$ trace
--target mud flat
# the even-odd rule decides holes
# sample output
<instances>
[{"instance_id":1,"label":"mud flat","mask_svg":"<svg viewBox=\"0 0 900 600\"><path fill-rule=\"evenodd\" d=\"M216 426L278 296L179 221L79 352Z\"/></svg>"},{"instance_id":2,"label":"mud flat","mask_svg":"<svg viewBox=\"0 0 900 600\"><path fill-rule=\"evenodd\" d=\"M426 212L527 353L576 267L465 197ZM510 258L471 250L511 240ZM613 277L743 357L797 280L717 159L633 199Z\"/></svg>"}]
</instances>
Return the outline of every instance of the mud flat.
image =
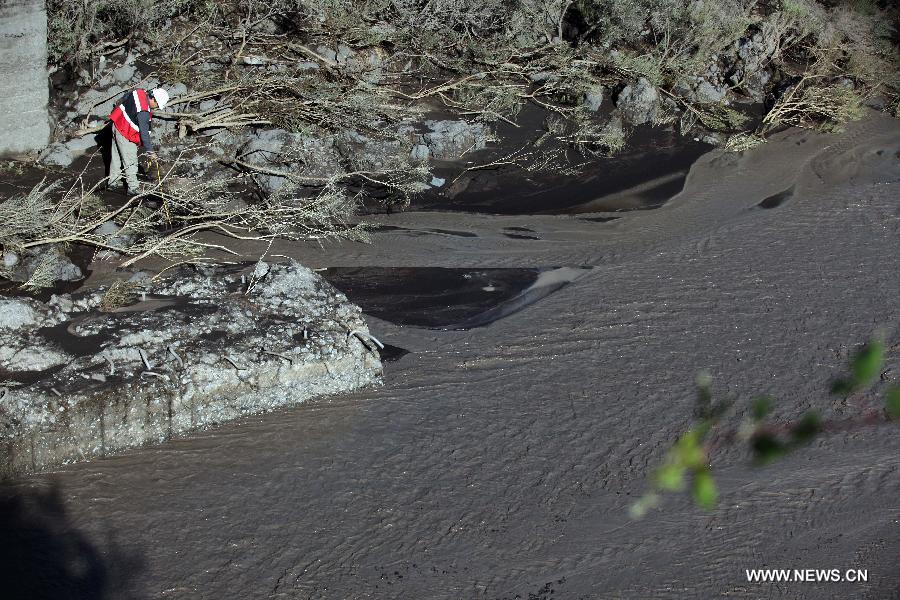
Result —
<instances>
[{"instance_id":1,"label":"mud flat","mask_svg":"<svg viewBox=\"0 0 900 600\"><path fill-rule=\"evenodd\" d=\"M482 327L461 331L412 326L376 287L371 297L384 318L368 318L373 334L396 350L385 367L385 385L302 405L120 455L68 466L9 485L4 494L26 500L59 493L52 515L66 515L49 539L81 539L105 573L126 575L100 586L95 597L324 599L411 598L456 600L690 598L895 599L900 548L897 512L900 435L891 422L829 435L764 470L752 468L742 446L716 451L711 465L721 492L720 506L707 514L676 493L643 520L631 521L627 509L647 490L647 477L694 419L696 373L710 372L715 396L735 401L734 427L757 393L776 397L775 419L790 420L813 408L827 419L850 419L882 403L877 394L900 375L900 125L874 114L835 136L795 130L776 134L766 145L738 156L713 150L692 164L681 191L653 210L616 211L612 221L590 222L583 215L491 214L432 210L374 217L387 228L366 244L275 244L270 250L314 267L383 267L379 282L412 267L484 272L491 268L526 269L500 295L511 300L530 288L537 269L591 266L579 279ZM872 392L839 399L829 393L831 379L845 370L853 350L880 328L889 349L884 377ZM746 581L746 568L868 568L867 582L758 584ZM421 270L422 287L407 286L410 297L451 298ZM35 540L35 529L15 524L16 539ZM490 277L473 281L477 291L495 285ZM247 244L247 259L267 248ZM33 560L46 565L44 550Z\"/></svg>"},{"instance_id":2,"label":"mud flat","mask_svg":"<svg viewBox=\"0 0 900 600\"><path fill-rule=\"evenodd\" d=\"M53 297L48 304L26 298L0 298L0 372L8 383L0 392L0 474L8 476L110 454L136 446L161 442L183 433L330 394L352 390L378 381L381 367L376 348L358 308L311 271L299 265L271 265L262 262L248 268L185 273L176 279L157 283L138 279L115 288Z\"/></svg>"}]
</instances>

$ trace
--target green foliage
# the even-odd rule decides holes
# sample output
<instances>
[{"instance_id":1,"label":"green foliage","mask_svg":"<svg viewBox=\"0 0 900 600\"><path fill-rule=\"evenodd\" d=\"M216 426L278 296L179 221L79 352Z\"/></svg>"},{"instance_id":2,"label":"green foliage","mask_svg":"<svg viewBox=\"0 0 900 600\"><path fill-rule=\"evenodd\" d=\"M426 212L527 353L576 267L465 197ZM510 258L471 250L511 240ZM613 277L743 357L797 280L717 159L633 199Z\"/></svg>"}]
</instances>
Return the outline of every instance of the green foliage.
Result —
<instances>
[{"instance_id":1,"label":"green foliage","mask_svg":"<svg viewBox=\"0 0 900 600\"><path fill-rule=\"evenodd\" d=\"M718 491L713 476L707 467L695 473L693 482L692 495L694 502L704 510L710 510L714 509L718 501Z\"/></svg>"},{"instance_id":2,"label":"green foliage","mask_svg":"<svg viewBox=\"0 0 900 600\"><path fill-rule=\"evenodd\" d=\"M886 393L886 409L888 416L894 420L900 421L900 386L894 386Z\"/></svg>"},{"instance_id":3,"label":"green foliage","mask_svg":"<svg viewBox=\"0 0 900 600\"><path fill-rule=\"evenodd\" d=\"M773 408L774 402L772 398L768 396L761 396L756 399L753 402L751 410L751 415L754 421L758 423L764 419L769 414L770 414Z\"/></svg>"},{"instance_id":4,"label":"green foliage","mask_svg":"<svg viewBox=\"0 0 900 600\"><path fill-rule=\"evenodd\" d=\"M741 152L752 149L762 144L766 141L763 137L754 133L748 133L742 132L729 137L725 145L725 150L729 152Z\"/></svg>"},{"instance_id":5,"label":"green foliage","mask_svg":"<svg viewBox=\"0 0 900 600\"><path fill-rule=\"evenodd\" d=\"M846 122L858 119L863 115L862 99L853 88L843 84L823 83L823 77L810 75L802 79L779 99L763 119L762 132L764 133L776 127L788 125L799 127L817 128L826 131L840 131Z\"/></svg>"},{"instance_id":6,"label":"green foliage","mask_svg":"<svg viewBox=\"0 0 900 600\"><path fill-rule=\"evenodd\" d=\"M686 74L696 76L708 63L712 55L722 51L744 35L751 21L751 10L753 3L740 0L686 2L682 0L582 0L578 4L579 9L600 44L606 47L615 47L623 53L613 59L619 69L644 76L656 85L672 85Z\"/></svg>"},{"instance_id":7,"label":"green foliage","mask_svg":"<svg viewBox=\"0 0 900 600\"><path fill-rule=\"evenodd\" d=\"M870 384L873 379L877 377L884 362L885 352L884 343L877 339L870 342L855 354L851 361L851 371L850 376L836 380L832 386L832 393L843 395L848 395L857 391Z\"/></svg>"},{"instance_id":8,"label":"green foliage","mask_svg":"<svg viewBox=\"0 0 900 600\"><path fill-rule=\"evenodd\" d=\"M654 470L649 479L651 490L631 506L631 516L638 519L660 503L660 493L685 491L689 479L691 497L696 505L705 510L712 510L718 502L718 493L710 467L710 448L717 440L734 438L747 441L754 465L761 467L773 463L810 442L826 430L826 424L816 411L808 411L792 422L782 425L767 421L774 407L774 400L768 396L759 396L750 404L749 417L737 432L717 432L717 426L729 406L726 402L713 402L709 375L701 374L697 380L697 401L695 413L700 422L680 436L666 454L660 467ZM877 378L883 366L886 353L884 343L879 339L874 339L852 356L849 376L839 380L832 390L836 393L846 394L862 390ZM885 411L887 418L900 422L900 386L892 386L885 392Z\"/></svg>"}]
</instances>

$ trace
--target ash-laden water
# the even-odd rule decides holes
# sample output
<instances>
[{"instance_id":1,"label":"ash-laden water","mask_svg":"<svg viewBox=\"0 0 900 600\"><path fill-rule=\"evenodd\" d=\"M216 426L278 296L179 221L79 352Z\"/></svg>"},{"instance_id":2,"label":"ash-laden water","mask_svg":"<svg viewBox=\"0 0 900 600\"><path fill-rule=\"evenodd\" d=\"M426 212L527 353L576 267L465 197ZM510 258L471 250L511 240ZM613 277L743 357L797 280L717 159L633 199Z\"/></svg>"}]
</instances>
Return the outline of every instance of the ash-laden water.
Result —
<instances>
[{"instance_id":1,"label":"ash-laden water","mask_svg":"<svg viewBox=\"0 0 900 600\"><path fill-rule=\"evenodd\" d=\"M875 114L838 136L787 131L745 154L707 153L692 166L681 192L654 210L617 213L614 221L598 223L567 215L496 215L416 211L374 218L385 226L470 232L472 237L383 231L369 244L274 244L270 253L294 256L312 267L424 267L470 270L594 266L577 281L489 325L464 331L442 331L370 319L373 335L410 353L385 367L385 387L259 417L163 445L35 477L13 488L24 497L57 481L67 519L56 532L74 531L111 572L123 564L135 565L107 596L126 598L424 598L435 599L734 598L893 598L900 587L895 561L900 549L897 510L900 439L896 425L887 423L830 434L765 469L751 468L742 448L725 446L713 453L711 466L722 495L717 509L704 513L682 494L671 494L645 520L631 521L627 510L646 489L646 478L694 419L694 376L701 370L712 375L714 396L734 400L735 414L725 425L736 426L756 393L775 397L775 418L786 421L814 408L826 418L848 419L881 405L879 394L900 373L900 205L898 192L900 125ZM854 349L880 328L889 349L884 374L873 392L842 398L829 394L829 382L844 369ZM866 582L765 584L747 582L746 568L866 568ZM764 200L793 187L792 197L767 211L756 207ZM247 255L267 248L246 244ZM509 239L510 232L540 239Z\"/></svg>"},{"instance_id":2,"label":"ash-laden water","mask_svg":"<svg viewBox=\"0 0 900 600\"><path fill-rule=\"evenodd\" d=\"M556 269L457 269L432 267L414 268L367 267L363 268L332 268L319 272L323 277L346 294L351 301L361 306L366 313L396 324L431 328L464 330L484 326L513 314L561 289L584 275L588 269L563 267Z\"/></svg>"}]
</instances>

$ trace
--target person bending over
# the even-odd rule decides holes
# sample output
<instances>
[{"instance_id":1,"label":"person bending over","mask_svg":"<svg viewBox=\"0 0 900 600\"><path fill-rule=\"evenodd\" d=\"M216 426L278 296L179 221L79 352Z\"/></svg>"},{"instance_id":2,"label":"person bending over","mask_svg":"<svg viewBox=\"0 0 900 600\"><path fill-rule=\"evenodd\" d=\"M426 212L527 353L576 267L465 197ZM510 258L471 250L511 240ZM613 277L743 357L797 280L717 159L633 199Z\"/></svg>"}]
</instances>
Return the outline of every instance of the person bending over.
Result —
<instances>
[{"instance_id":1,"label":"person bending over","mask_svg":"<svg viewBox=\"0 0 900 600\"><path fill-rule=\"evenodd\" d=\"M110 115L112 126L112 145L108 188L118 187L124 176L126 193L130 196L140 194L140 189L137 177L138 169L138 147L142 145L149 157L155 160L156 156L150 135L151 128L152 110L157 108L163 109L169 101L169 95L164 88L157 88L150 91L136 89L125 93Z\"/></svg>"}]
</instances>

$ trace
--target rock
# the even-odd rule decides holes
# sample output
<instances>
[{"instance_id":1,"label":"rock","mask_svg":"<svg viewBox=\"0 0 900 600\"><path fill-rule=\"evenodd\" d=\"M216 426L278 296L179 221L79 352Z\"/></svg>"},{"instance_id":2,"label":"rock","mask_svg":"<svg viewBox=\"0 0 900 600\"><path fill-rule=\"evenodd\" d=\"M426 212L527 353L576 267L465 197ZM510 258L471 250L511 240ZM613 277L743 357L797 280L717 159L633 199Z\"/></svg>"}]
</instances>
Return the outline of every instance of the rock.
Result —
<instances>
[{"instance_id":1,"label":"rock","mask_svg":"<svg viewBox=\"0 0 900 600\"><path fill-rule=\"evenodd\" d=\"M371 35L376 39L381 41L393 39L397 33L397 27L388 23L381 22L373 25L370 28Z\"/></svg>"},{"instance_id":2,"label":"rock","mask_svg":"<svg viewBox=\"0 0 900 600\"><path fill-rule=\"evenodd\" d=\"M609 121L601 128L600 134L602 139L615 140L624 140L624 122L622 117L618 112L614 112L610 117Z\"/></svg>"},{"instance_id":3,"label":"rock","mask_svg":"<svg viewBox=\"0 0 900 600\"><path fill-rule=\"evenodd\" d=\"M207 111L212 109L216 107L219 101L212 99L208 99L210 100L205 100L199 103L198 108L201 111Z\"/></svg>"},{"instance_id":4,"label":"rock","mask_svg":"<svg viewBox=\"0 0 900 600\"><path fill-rule=\"evenodd\" d=\"M465 153L485 149L488 139L488 130L484 124L475 122L444 120L438 121L430 120L425 122L425 126L430 130L421 137L428 148L432 157L439 160L457 160Z\"/></svg>"},{"instance_id":5,"label":"rock","mask_svg":"<svg viewBox=\"0 0 900 600\"><path fill-rule=\"evenodd\" d=\"M43 246L26 251L20 263L11 273L11 280L19 282L28 281L40 267L42 274L41 279L51 283L61 281L76 281L82 279L83 275L80 268L76 265L60 250L54 246Z\"/></svg>"},{"instance_id":6,"label":"rock","mask_svg":"<svg viewBox=\"0 0 900 600\"><path fill-rule=\"evenodd\" d=\"M136 68L132 64L127 64L113 70L112 74L115 81L122 84L129 82L136 72Z\"/></svg>"},{"instance_id":7,"label":"rock","mask_svg":"<svg viewBox=\"0 0 900 600\"><path fill-rule=\"evenodd\" d=\"M3 254L3 264L4 268L9 269L13 268L19 263L19 259L18 255L13 252L8 251Z\"/></svg>"},{"instance_id":8,"label":"rock","mask_svg":"<svg viewBox=\"0 0 900 600\"><path fill-rule=\"evenodd\" d=\"M52 294L48 302L48 306L56 309L62 313L70 312L74 307L74 303L71 294L62 294L60 295Z\"/></svg>"},{"instance_id":9,"label":"rock","mask_svg":"<svg viewBox=\"0 0 900 600\"><path fill-rule=\"evenodd\" d=\"M63 145L71 152L73 156L79 156L87 152L96 148L97 144L92 135L87 136L72 138Z\"/></svg>"},{"instance_id":10,"label":"rock","mask_svg":"<svg viewBox=\"0 0 900 600\"><path fill-rule=\"evenodd\" d=\"M396 159L407 153L400 140L392 137L386 138L376 138L363 135L355 131L344 131L335 137L335 147L340 155L350 164L352 170L381 170L389 168L396 163Z\"/></svg>"},{"instance_id":11,"label":"rock","mask_svg":"<svg viewBox=\"0 0 900 600\"><path fill-rule=\"evenodd\" d=\"M701 104L712 104L719 103L726 97L726 89L722 86L717 86L704 79L700 79L695 89L694 94L697 102Z\"/></svg>"},{"instance_id":12,"label":"rock","mask_svg":"<svg viewBox=\"0 0 900 600\"><path fill-rule=\"evenodd\" d=\"M328 61L332 63L337 63L337 53L332 49L323 45L319 45L315 50L316 53Z\"/></svg>"},{"instance_id":13,"label":"rock","mask_svg":"<svg viewBox=\"0 0 900 600\"><path fill-rule=\"evenodd\" d=\"M532 73L528 75L530 80L535 83L539 83L557 81L558 77L554 72L550 71L539 71L541 72Z\"/></svg>"},{"instance_id":14,"label":"rock","mask_svg":"<svg viewBox=\"0 0 900 600\"><path fill-rule=\"evenodd\" d=\"M336 61L340 64L346 64L350 58L355 55L355 51L348 46L339 43L335 57Z\"/></svg>"},{"instance_id":15,"label":"rock","mask_svg":"<svg viewBox=\"0 0 900 600\"><path fill-rule=\"evenodd\" d=\"M636 83L626 86L619 95L616 101L616 105L625 120L636 125L643 124L654 120L657 115L659 103L659 95L656 89L647 79L642 77Z\"/></svg>"},{"instance_id":16,"label":"rock","mask_svg":"<svg viewBox=\"0 0 900 600\"><path fill-rule=\"evenodd\" d=\"M441 187L446 183L446 179L444 178L433 177L430 182L431 187Z\"/></svg>"},{"instance_id":17,"label":"rock","mask_svg":"<svg viewBox=\"0 0 900 600\"><path fill-rule=\"evenodd\" d=\"M39 314L31 305L29 299L10 298L0 296L0 329L18 329L24 326L35 325L39 320Z\"/></svg>"},{"instance_id":18,"label":"rock","mask_svg":"<svg viewBox=\"0 0 900 600\"><path fill-rule=\"evenodd\" d=\"M60 261L57 266L56 277L56 281L77 281L83 279L84 275L79 267L67 259L64 261Z\"/></svg>"},{"instance_id":19,"label":"rock","mask_svg":"<svg viewBox=\"0 0 900 600\"><path fill-rule=\"evenodd\" d=\"M251 276L255 279L260 280L270 273L271 269L271 265L263 261L258 261L255 265Z\"/></svg>"},{"instance_id":20,"label":"rock","mask_svg":"<svg viewBox=\"0 0 900 600\"><path fill-rule=\"evenodd\" d=\"M112 73L106 73L92 86L96 88L101 89L110 88L116 84L116 81Z\"/></svg>"},{"instance_id":21,"label":"rock","mask_svg":"<svg viewBox=\"0 0 900 600\"><path fill-rule=\"evenodd\" d=\"M40 155L40 161L42 164L62 167L68 167L74 161L74 157L71 151L62 143L53 143L44 150Z\"/></svg>"},{"instance_id":22,"label":"rock","mask_svg":"<svg viewBox=\"0 0 900 600\"><path fill-rule=\"evenodd\" d=\"M378 83L383 77L383 67L385 55L385 51L380 48L370 48L360 51L356 51L342 63L347 70L355 75L362 80L373 84Z\"/></svg>"},{"instance_id":23,"label":"rock","mask_svg":"<svg viewBox=\"0 0 900 600\"><path fill-rule=\"evenodd\" d=\"M715 133L709 133L704 135L697 140L710 145L715 146L721 146L723 142L722 138L719 134Z\"/></svg>"},{"instance_id":24,"label":"rock","mask_svg":"<svg viewBox=\"0 0 900 600\"><path fill-rule=\"evenodd\" d=\"M14 379L28 377L29 383L12 388L0 395L0 476L5 477L164 440L187 431L302 402L312 397L352 390L378 381L382 367L361 311L315 273L295 263L268 265L264 276L248 289L248 281L256 265L202 272L182 269L175 280L147 282L145 301L138 298L110 313L102 310L105 288L75 294L65 303L59 296L46 305L30 299L0 299L0 368Z\"/></svg>"},{"instance_id":25,"label":"rock","mask_svg":"<svg viewBox=\"0 0 900 600\"><path fill-rule=\"evenodd\" d=\"M150 272L144 271L138 271L131 275L127 281L130 283L134 283L140 285L145 285L152 282L153 276Z\"/></svg>"},{"instance_id":26,"label":"rock","mask_svg":"<svg viewBox=\"0 0 900 600\"><path fill-rule=\"evenodd\" d=\"M413 147L410 153L410 159L415 163L422 163L428 160L431 154L428 146L424 144L418 144Z\"/></svg>"},{"instance_id":27,"label":"rock","mask_svg":"<svg viewBox=\"0 0 900 600\"><path fill-rule=\"evenodd\" d=\"M79 115L96 115L105 119L120 100L126 89L120 85L116 85L109 88L101 89L91 89L87 91L78 98L78 102L75 108Z\"/></svg>"},{"instance_id":28,"label":"rock","mask_svg":"<svg viewBox=\"0 0 900 600\"><path fill-rule=\"evenodd\" d=\"M596 85L598 86L593 86L586 91L582 104L584 106L589 110L593 112L598 111L602 104L604 97L604 90L603 86Z\"/></svg>"},{"instance_id":29,"label":"rock","mask_svg":"<svg viewBox=\"0 0 900 600\"><path fill-rule=\"evenodd\" d=\"M312 177L330 177L344 172L335 144L334 136L314 137L278 129L259 130L239 151L246 162L274 169ZM280 189L287 179L276 175L260 174L256 178L263 194L270 194Z\"/></svg>"},{"instance_id":30,"label":"rock","mask_svg":"<svg viewBox=\"0 0 900 600\"><path fill-rule=\"evenodd\" d=\"M294 65L295 69L302 71L310 71L319 70L320 68L319 64L314 62L299 62Z\"/></svg>"},{"instance_id":31,"label":"rock","mask_svg":"<svg viewBox=\"0 0 900 600\"><path fill-rule=\"evenodd\" d=\"M121 228L117 224L112 221L108 221L101 224L101 225L94 229L93 233L99 235L108 236L112 236L119 232Z\"/></svg>"},{"instance_id":32,"label":"rock","mask_svg":"<svg viewBox=\"0 0 900 600\"><path fill-rule=\"evenodd\" d=\"M188 90L187 86L183 83L178 82L171 85L166 88L169 93L171 98L173 99L183 95L187 94Z\"/></svg>"},{"instance_id":33,"label":"rock","mask_svg":"<svg viewBox=\"0 0 900 600\"><path fill-rule=\"evenodd\" d=\"M757 32L753 36L736 41L732 49L732 55L725 60L730 64L730 73L729 80L733 85L738 86L749 96L756 101L762 101L765 97L765 88L771 79L772 75L768 65L772 56L778 47L778 31L766 24L761 32Z\"/></svg>"}]
</instances>

